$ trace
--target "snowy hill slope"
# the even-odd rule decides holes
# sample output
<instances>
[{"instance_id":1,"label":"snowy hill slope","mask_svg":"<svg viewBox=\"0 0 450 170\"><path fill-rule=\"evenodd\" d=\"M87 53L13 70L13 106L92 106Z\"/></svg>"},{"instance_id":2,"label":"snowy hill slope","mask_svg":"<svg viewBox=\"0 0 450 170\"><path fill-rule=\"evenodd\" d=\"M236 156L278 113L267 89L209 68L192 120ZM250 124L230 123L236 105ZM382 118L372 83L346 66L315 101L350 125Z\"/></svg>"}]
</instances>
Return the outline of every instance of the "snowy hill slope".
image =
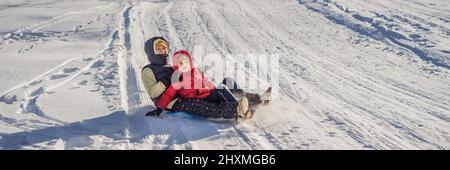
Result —
<instances>
[{"instance_id":1,"label":"snowy hill slope","mask_svg":"<svg viewBox=\"0 0 450 170\"><path fill-rule=\"evenodd\" d=\"M0 8L0 21L9 21L13 18L24 21L1 27L0 56L0 79L3 83L0 87L0 148L5 149L450 149L450 47L450 5L444 1L402 1L356 1L326 0L322 1L292 0L258 0L240 1L236 0L158 1L123 2L86 0L77 2L48 0L40 2L26 1L21 2L11 1L2 2ZM260 109L254 119L237 123L228 121L206 120L188 117L184 114L164 114L159 118L147 118L142 115L154 107L140 80L140 70L148 62L142 46L146 39L160 34L168 39L173 49L186 49L191 51L200 46L204 53L233 54L280 54L279 94L269 106ZM222 75L223 66L214 57L205 59L202 69L217 82L229 73ZM240 57L228 57L229 62L242 62ZM37 13L47 8L56 9L42 14ZM20 12L25 10L32 11L29 15Z\"/></svg>"}]
</instances>

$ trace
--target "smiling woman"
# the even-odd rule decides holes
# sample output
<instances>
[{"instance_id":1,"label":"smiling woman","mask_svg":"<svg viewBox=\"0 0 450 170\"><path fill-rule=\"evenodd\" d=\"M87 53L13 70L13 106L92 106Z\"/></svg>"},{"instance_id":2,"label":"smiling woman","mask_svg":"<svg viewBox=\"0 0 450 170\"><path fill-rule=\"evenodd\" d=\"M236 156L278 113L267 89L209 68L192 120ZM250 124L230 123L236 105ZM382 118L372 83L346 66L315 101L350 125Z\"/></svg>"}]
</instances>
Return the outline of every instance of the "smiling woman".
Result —
<instances>
[{"instance_id":1,"label":"smiling woman","mask_svg":"<svg viewBox=\"0 0 450 170\"><path fill-rule=\"evenodd\" d=\"M154 41L154 44L155 54L161 54L168 55L169 51L169 47L167 42L163 39L158 39Z\"/></svg>"}]
</instances>

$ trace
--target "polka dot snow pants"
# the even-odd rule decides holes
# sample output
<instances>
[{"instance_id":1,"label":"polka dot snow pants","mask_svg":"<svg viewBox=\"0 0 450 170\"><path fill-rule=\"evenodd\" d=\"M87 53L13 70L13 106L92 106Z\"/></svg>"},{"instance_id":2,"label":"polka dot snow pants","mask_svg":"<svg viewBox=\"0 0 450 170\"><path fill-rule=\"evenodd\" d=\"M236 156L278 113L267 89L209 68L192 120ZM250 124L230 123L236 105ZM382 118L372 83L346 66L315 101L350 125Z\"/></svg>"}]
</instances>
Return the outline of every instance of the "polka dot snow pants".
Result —
<instances>
[{"instance_id":1,"label":"polka dot snow pants","mask_svg":"<svg viewBox=\"0 0 450 170\"><path fill-rule=\"evenodd\" d=\"M170 111L175 112L184 112L205 117L217 118L232 119L236 119L237 117L237 102L228 102L216 103L210 102L200 99L186 99L180 98L175 102Z\"/></svg>"}]
</instances>

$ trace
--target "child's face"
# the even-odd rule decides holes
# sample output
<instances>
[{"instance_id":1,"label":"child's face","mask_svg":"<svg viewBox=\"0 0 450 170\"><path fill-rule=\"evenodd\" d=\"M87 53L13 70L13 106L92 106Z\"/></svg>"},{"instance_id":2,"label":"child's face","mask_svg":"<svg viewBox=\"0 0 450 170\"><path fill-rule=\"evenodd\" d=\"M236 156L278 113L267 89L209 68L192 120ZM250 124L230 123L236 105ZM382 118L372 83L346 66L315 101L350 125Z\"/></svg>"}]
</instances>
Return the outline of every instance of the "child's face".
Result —
<instances>
[{"instance_id":1,"label":"child's face","mask_svg":"<svg viewBox=\"0 0 450 170\"><path fill-rule=\"evenodd\" d=\"M182 54L178 57L178 61L177 63L179 71L183 72L187 72L190 71L191 68L189 58L188 56Z\"/></svg>"}]
</instances>

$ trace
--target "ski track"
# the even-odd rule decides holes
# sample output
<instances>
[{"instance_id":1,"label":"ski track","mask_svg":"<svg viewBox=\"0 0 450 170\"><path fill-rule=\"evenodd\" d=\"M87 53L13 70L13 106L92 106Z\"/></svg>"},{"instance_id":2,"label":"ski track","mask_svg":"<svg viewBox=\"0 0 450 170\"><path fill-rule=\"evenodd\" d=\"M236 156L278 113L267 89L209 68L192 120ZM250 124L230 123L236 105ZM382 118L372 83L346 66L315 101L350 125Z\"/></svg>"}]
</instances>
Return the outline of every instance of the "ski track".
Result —
<instances>
[{"instance_id":1,"label":"ski track","mask_svg":"<svg viewBox=\"0 0 450 170\"><path fill-rule=\"evenodd\" d=\"M96 81L114 84L120 93L105 98L113 106L120 100L120 106L114 106L124 111L125 124L120 135L112 137L113 142L106 144L105 148L140 149L448 149L450 145L450 111L449 50L441 41L448 40L450 34L449 19L439 13L449 13L441 7L403 1L387 2L374 2L370 5L363 1L352 4L338 0L333 1L285 0L279 2L251 0L247 1L168 1L150 1L122 2L117 17L117 27L103 48L94 56L87 58L74 58L66 61L29 81L15 86L0 93L0 102L8 104L13 96L13 103L18 106L17 114L33 112L34 116L17 117L0 109L0 123L5 126L13 126L25 131L54 126L65 126L67 122L53 118L40 108L39 99L48 93L73 81L85 73L117 71L119 76L111 80L100 78ZM159 118L143 116L154 107L140 79L141 68L148 62L143 47L145 40L155 35L161 35L169 40L172 52L181 49L192 51L196 45L201 45L206 52L216 52L224 56L228 54L268 53L280 55L280 97L267 106L259 109L254 119L236 122L220 122L208 119L198 120L178 115L163 114ZM55 37L60 34L44 31L50 26L98 11L112 8L114 3L56 16L48 20L21 28L11 33L4 40L21 40L34 42L32 36ZM202 68L208 75L215 75L224 69L228 70L234 66L226 65L222 68L211 59L207 59ZM245 59L226 56L227 63L236 63L237 69L244 70ZM262 69L262 76L267 76L268 70L263 68L250 68L243 73L250 74ZM28 51L37 43L32 43L19 51ZM100 19L99 18L84 22L84 27ZM396 11L388 10L391 6L403 6ZM224 73L218 77L233 76ZM409 12L408 7L419 13ZM64 141L68 147L72 141ZM258 79L261 84L268 83Z\"/></svg>"}]
</instances>

